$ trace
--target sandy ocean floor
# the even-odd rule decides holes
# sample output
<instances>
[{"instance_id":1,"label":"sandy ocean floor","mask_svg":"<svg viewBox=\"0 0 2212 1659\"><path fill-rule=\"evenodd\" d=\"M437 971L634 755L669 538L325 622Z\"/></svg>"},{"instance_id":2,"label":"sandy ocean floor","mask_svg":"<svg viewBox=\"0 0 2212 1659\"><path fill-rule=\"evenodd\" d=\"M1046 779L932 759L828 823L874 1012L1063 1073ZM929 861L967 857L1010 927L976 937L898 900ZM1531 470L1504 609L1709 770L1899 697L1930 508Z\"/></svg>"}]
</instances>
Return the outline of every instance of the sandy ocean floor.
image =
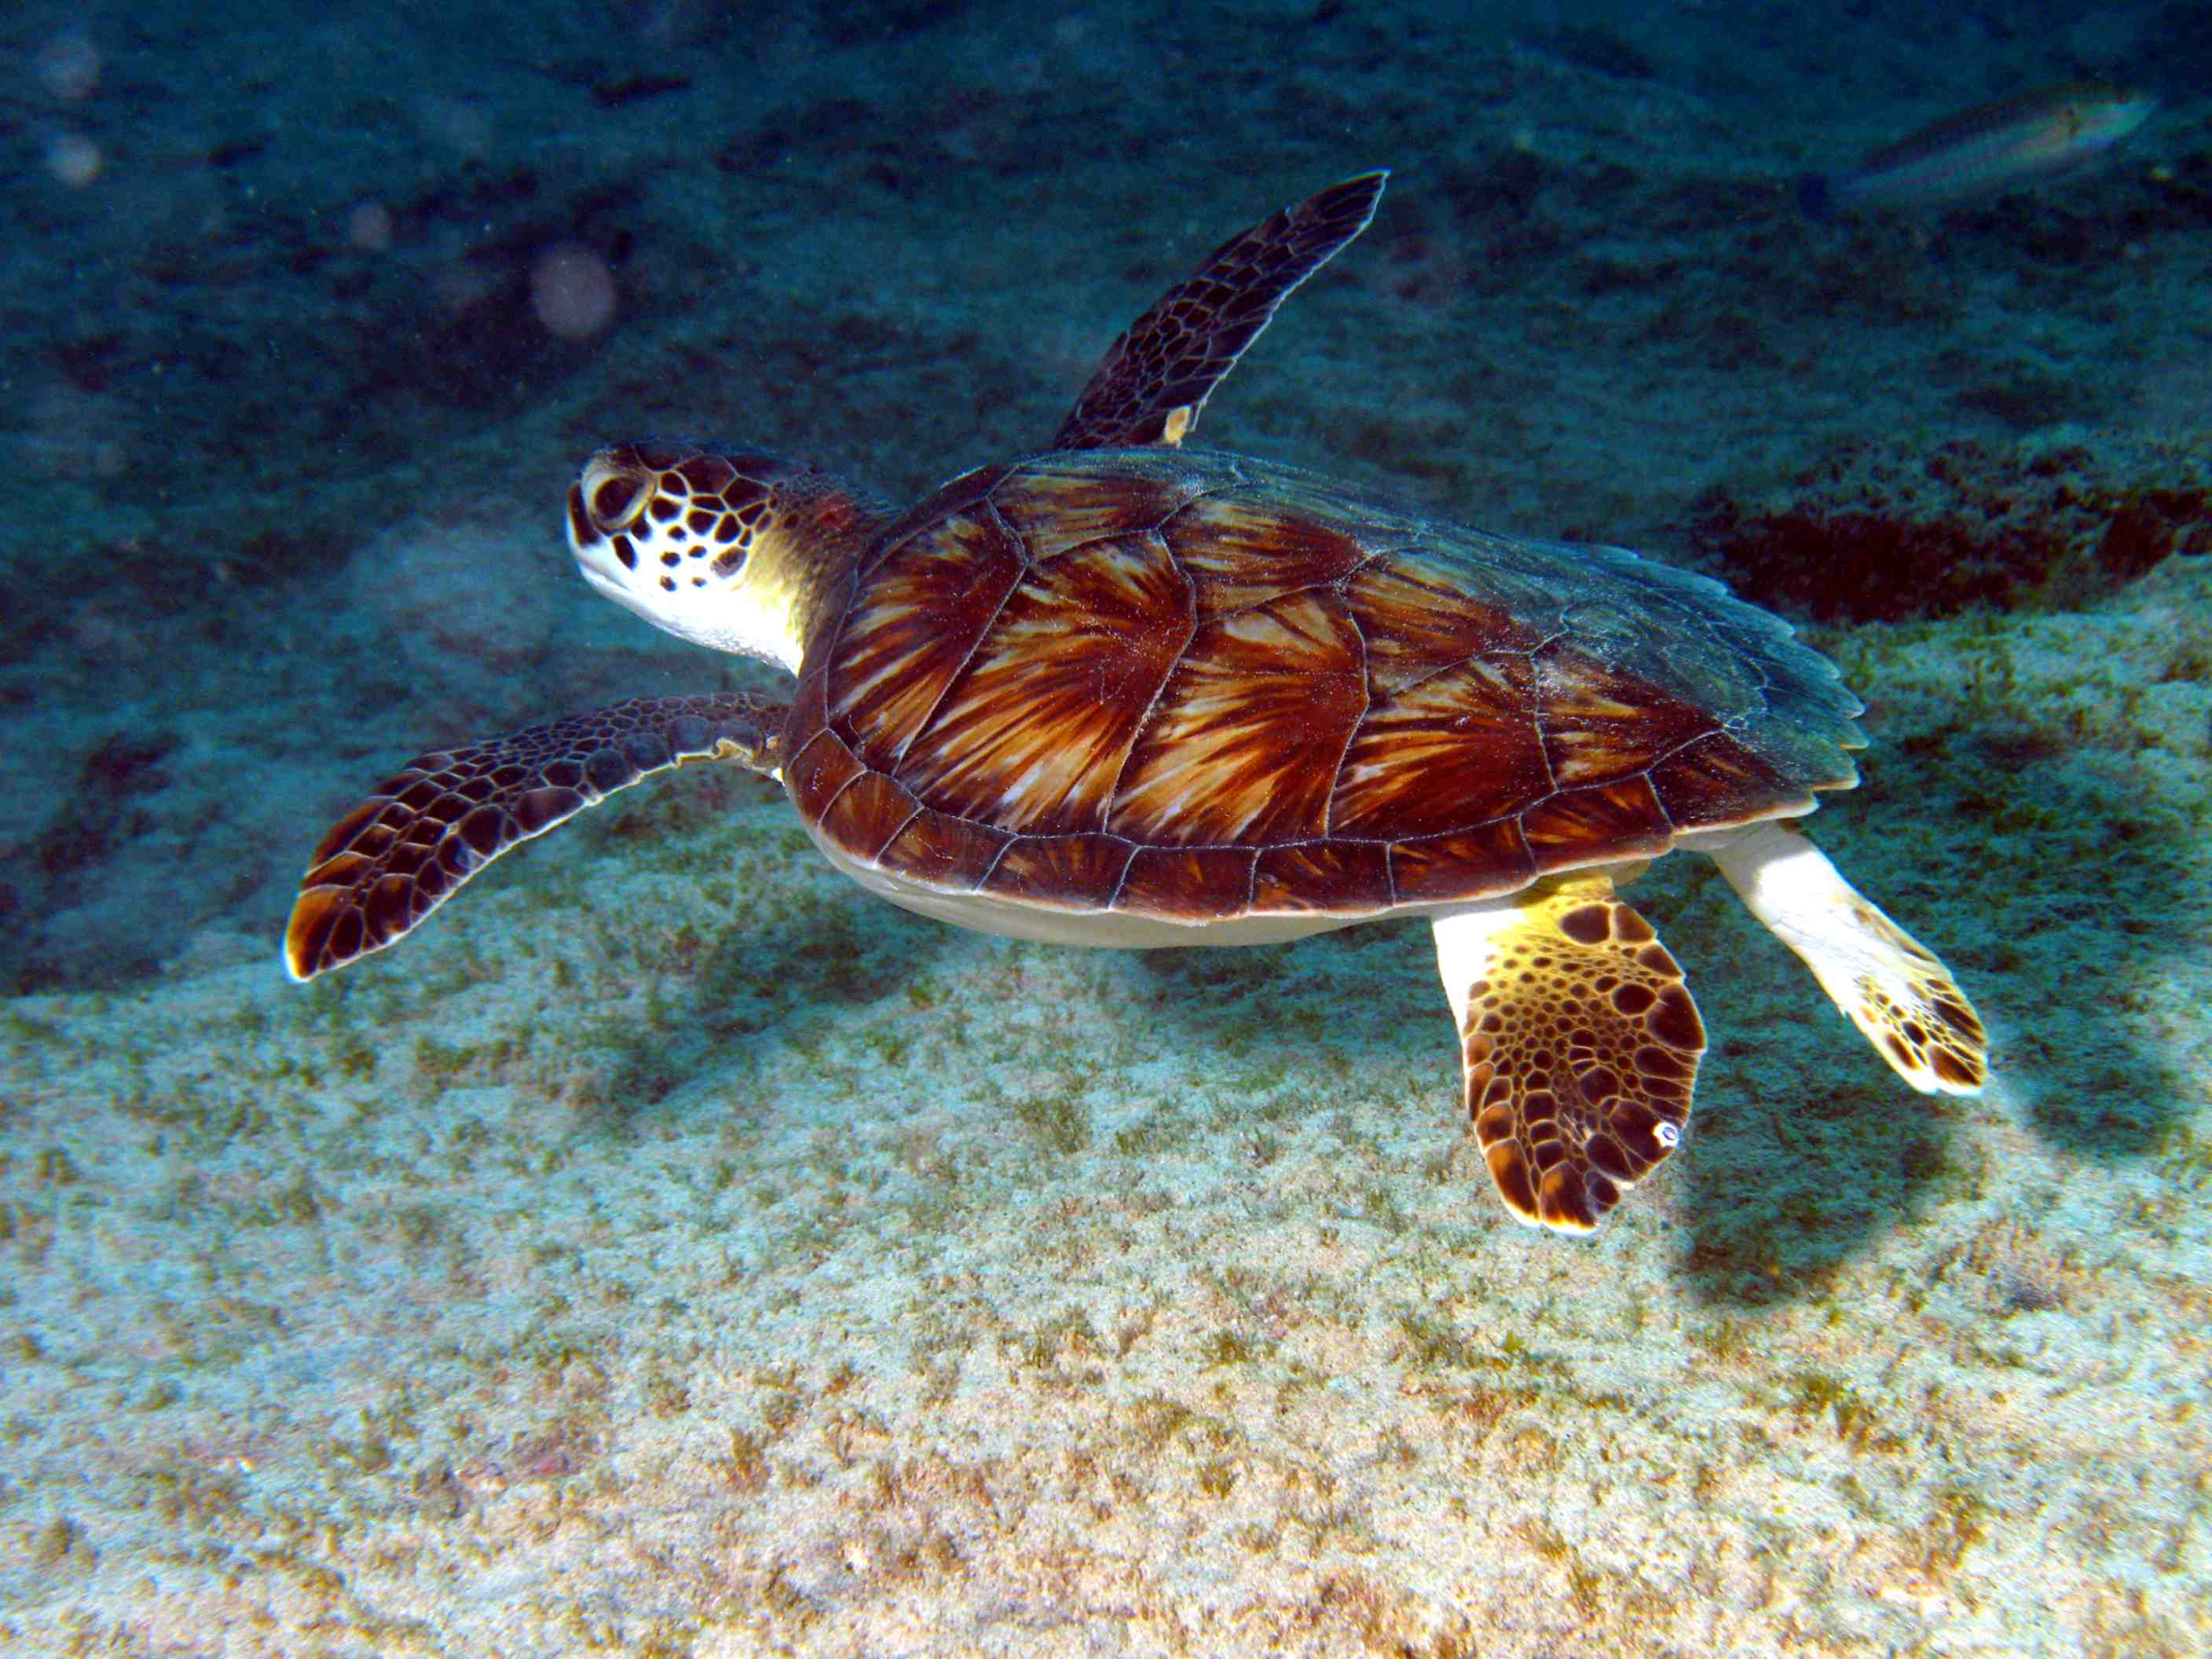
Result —
<instances>
[{"instance_id":1,"label":"sandy ocean floor","mask_svg":"<svg viewBox=\"0 0 2212 1659\"><path fill-rule=\"evenodd\" d=\"M374 27L270 5L192 21L38 7L9 21L0 446L15 475L0 678L12 777L0 816L0 1650L29 1655L1668 1655L2187 1656L2212 1641L2212 644L2211 36L2191 6L2001 7L1880 33L1853 8L1503 9L1480 26L1407 7L1096 8L1052 23L1018 7L723 8L636 3L532 12L404 6ZM559 494L594 444L653 431L748 435L901 493L1043 441L1114 332L1224 236L1335 177L1397 169L1375 227L1286 310L1208 410L1201 437L1494 528L1619 541L1712 570L1800 622L1868 701L1865 781L1810 826L1855 880L1947 958L1991 1026L1994 1086L1964 1102L1910 1094L1702 861L1664 860L1632 894L1688 972L1713 1038L1686 1146L1587 1243L1522 1231L1499 1207L1460 1118L1456 1048L1425 927L1399 923L1248 951L1081 952L957 933L885 908L828 870L770 785L690 768L513 855L399 948L303 989L277 961L289 890L322 827L411 752L627 696L774 684L766 672L681 648L588 594L560 549ZM1786 182L1983 98L2097 70L2160 90L2166 107L2106 169L2029 195L1815 229L1794 217ZM587 336L548 329L548 256L612 283L613 320Z\"/></svg>"}]
</instances>

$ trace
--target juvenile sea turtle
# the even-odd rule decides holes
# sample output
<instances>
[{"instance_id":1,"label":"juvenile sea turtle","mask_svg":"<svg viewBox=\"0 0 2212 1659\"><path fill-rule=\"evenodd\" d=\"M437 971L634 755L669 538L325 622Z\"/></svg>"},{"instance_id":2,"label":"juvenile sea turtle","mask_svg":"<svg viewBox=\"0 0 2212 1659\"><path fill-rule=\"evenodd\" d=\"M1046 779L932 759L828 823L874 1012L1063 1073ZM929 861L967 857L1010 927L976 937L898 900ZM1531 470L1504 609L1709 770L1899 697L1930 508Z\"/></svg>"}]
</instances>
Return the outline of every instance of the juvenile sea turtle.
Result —
<instances>
[{"instance_id":1,"label":"juvenile sea turtle","mask_svg":"<svg viewBox=\"0 0 2212 1659\"><path fill-rule=\"evenodd\" d=\"M594 454L568 496L570 546L591 586L680 638L763 659L797 677L789 704L745 693L642 700L416 757L326 835L302 881L285 942L290 973L304 981L396 941L501 852L652 774L693 761L732 761L780 781L830 860L872 891L921 915L1018 938L1119 947L1273 942L1390 915L1426 916L1461 1038L1466 1109L1499 1194L1522 1222L1587 1232L1680 1142L1705 1033L1675 960L1615 890L1674 848L1705 853L1905 1081L1924 1092L1976 1093L1984 1082L1984 1028L1944 966L1855 890L1788 821L1854 782L1857 702L1785 624L1706 580L1616 549L1507 538L1389 509L1287 466L1179 447L1212 392L1288 294L1366 227L1385 175L1350 178L1228 242L1115 341L1048 450L962 473L914 506L896 511L820 471L752 451L647 441Z\"/></svg>"}]
</instances>

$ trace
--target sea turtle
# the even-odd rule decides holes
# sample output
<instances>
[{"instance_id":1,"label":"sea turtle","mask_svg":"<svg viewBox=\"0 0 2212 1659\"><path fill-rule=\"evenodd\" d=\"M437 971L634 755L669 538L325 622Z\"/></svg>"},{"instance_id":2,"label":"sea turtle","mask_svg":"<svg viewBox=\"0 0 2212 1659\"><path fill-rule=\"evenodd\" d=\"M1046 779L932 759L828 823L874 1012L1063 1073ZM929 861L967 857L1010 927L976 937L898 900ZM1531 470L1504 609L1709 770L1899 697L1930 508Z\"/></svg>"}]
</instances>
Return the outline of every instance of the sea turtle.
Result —
<instances>
[{"instance_id":1,"label":"sea turtle","mask_svg":"<svg viewBox=\"0 0 2212 1659\"><path fill-rule=\"evenodd\" d=\"M1615 890L1673 848L1705 853L1904 1079L1923 1092L1976 1093L1985 1079L1984 1028L1944 966L1855 890L1789 821L1855 781L1857 704L1831 664L1719 584L1611 547L1536 542L1423 519L1285 465L1182 448L1207 398L1290 293L1369 223L1386 175L1344 180L1226 243L1116 340L1047 450L967 471L898 511L818 470L749 449L645 441L595 453L568 497L570 547L591 586L680 638L763 659L797 678L790 703L744 692L638 701L416 757L330 830L303 878L285 940L289 972L304 981L396 941L498 854L649 775L693 761L732 761L780 781L830 862L872 891L922 915L1027 939L1139 947L1276 942L1387 916L1426 916L1461 1038L1466 1111L1499 1194L1521 1222L1586 1233L1680 1142L1705 1033L1675 960Z\"/></svg>"}]
</instances>

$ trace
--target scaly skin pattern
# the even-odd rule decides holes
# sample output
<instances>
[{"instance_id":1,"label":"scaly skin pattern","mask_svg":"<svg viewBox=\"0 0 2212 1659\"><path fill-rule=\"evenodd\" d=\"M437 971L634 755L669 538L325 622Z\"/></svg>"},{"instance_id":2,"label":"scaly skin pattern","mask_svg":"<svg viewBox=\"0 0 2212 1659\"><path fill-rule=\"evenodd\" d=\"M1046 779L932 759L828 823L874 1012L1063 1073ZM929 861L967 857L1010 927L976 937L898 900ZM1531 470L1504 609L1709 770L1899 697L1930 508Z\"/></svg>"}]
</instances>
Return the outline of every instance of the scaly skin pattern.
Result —
<instances>
[{"instance_id":1,"label":"scaly skin pattern","mask_svg":"<svg viewBox=\"0 0 2212 1659\"><path fill-rule=\"evenodd\" d=\"M746 693L629 701L606 708L416 757L375 788L325 836L309 863L287 928L286 964L293 978L303 981L384 947L410 931L487 864L521 842L542 835L606 796L672 767L702 760L730 760L773 773L785 707Z\"/></svg>"},{"instance_id":2,"label":"scaly skin pattern","mask_svg":"<svg viewBox=\"0 0 2212 1659\"><path fill-rule=\"evenodd\" d=\"M1641 915L1615 896L1609 878L1578 873L1532 893L1487 939L1488 952L1471 985L1448 988L1461 1019L1467 1112L1498 1192L1517 1220L1565 1231L1588 1232L1681 1142L1706 1036L1679 966ZM1440 961L1453 921L1438 921Z\"/></svg>"}]
</instances>

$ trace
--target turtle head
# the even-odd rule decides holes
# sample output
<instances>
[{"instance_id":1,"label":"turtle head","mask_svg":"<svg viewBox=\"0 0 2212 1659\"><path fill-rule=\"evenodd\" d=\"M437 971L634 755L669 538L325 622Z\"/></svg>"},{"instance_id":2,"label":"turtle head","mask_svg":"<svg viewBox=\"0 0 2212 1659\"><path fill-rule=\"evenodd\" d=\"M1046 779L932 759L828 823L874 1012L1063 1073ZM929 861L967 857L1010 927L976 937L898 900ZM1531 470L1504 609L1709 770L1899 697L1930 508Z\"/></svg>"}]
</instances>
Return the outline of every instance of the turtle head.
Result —
<instances>
[{"instance_id":1,"label":"turtle head","mask_svg":"<svg viewBox=\"0 0 2212 1659\"><path fill-rule=\"evenodd\" d=\"M883 509L826 472L767 455L677 444L641 443L602 450L591 458L568 495L569 545L585 577L595 589L665 630L693 642L756 657L799 673L811 621Z\"/></svg>"}]
</instances>

